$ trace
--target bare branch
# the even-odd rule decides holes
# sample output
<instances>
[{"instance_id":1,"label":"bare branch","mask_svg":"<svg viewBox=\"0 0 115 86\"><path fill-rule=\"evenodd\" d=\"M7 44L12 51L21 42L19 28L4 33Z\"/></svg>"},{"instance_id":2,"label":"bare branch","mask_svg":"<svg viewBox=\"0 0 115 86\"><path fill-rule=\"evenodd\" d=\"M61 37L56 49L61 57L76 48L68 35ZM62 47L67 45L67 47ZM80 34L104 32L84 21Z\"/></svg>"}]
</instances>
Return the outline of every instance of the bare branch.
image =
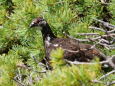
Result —
<instances>
[{"instance_id":1,"label":"bare branch","mask_svg":"<svg viewBox=\"0 0 115 86\"><path fill-rule=\"evenodd\" d=\"M96 35L96 36L100 34L98 33L77 33L77 35L88 35L86 36L90 35L88 36Z\"/></svg>"},{"instance_id":2,"label":"bare branch","mask_svg":"<svg viewBox=\"0 0 115 86\"><path fill-rule=\"evenodd\" d=\"M94 20L95 20L101 23L105 26L112 29L115 28L115 25L113 25L107 22L97 19L94 18Z\"/></svg>"},{"instance_id":3,"label":"bare branch","mask_svg":"<svg viewBox=\"0 0 115 86\"><path fill-rule=\"evenodd\" d=\"M74 39L81 42L89 42L99 40L103 38L111 37L115 37L115 34L102 35L94 38L90 38L82 39L75 38L67 34L65 35L68 37Z\"/></svg>"},{"instance_id":4,"label":"bare branch","mask_svg":"<svg viewBox=\"0 0 115 86\"><path fill-rule=\"evenodd\" d=\"M89 27L89 28L94 30L98 30L103 32L107 32L106 31L100 28L92 26Z\"/></svg>"},{"instance_id":5,"label":"bare branch","mask_svg":"<svg viewBox=\"0 0 115 86\"><path fill-rule=\"evenodd\" d=\"M68 34L65 33L67 37L68 36L70 38L74 39L81 42L96 42L97 43L96 46L97 44L100 45L109 50L111 50L115 49L115 45L112 45L113 42L114 44L115 39L114 41L115 34L113 33L105 35L101 35L97 37L93 38L80 39L76 38L73 37L68 35ZM114 40L110 41L106 40L105 38L107 38L110 37ZM82 33L84 34L80 33L80 35L88 35L84 33ZM89 32L88 34L90 34ZM79 52L78 50L77 52ZM68 50L67 49L67 51L68 51ZM71 51L70 50L70 52L71 52Z\"/></svg>"},{"instance_id":6,"label":"bare branch","mask_svg":"<svg viewBox=\"0 0 115 86\"><path fill-rule=\"evenodd\" d=\"M115 56L115 55L111 56L112 57L106 56L104 55L106 59L105 61L97 62L85 62L73 61L75 62L69 61L66 59L65 60L67 63L75 65L88 65L101 64L108 64L114 69L115 69L115 65L112 61L112 60Z\"/></svg>"},{"instance_id":7,"label":"bare branch","mask_svg":"<svg viewBox=\"0 0 115 86\"><path fill-rule=\"evenodd\" d=\"M105 84L105 83L101 81L103 79L107 77L111 74L115 73L115 70L113 70L108 73L102 76L98 79L92 80L92 82L96 83L100 83ZM115 84L115 81L110 82L110 81L106 83L106 86L110 86L114 84Z\"/></svg>"},{"instance_id":8,"label":"bare branch","mask_svg":"<svg viewBox=\"0 0 115 86\"><path fill-rule=\"evenodd\" d=\"M104 83L104 82L97 80L92 80L92 82L97 83L105 84Z\"/></svg>"},{"instance_id":9,"label":"bare branch","mask_svg":"<svg viewBox=\"0 0 115 86\"><path fill-rule=\"evenodd\" d=\"M115 84L115 81L111 81L113 82L109 82L107 85L107 86L111 86L111 85Z\"/></svg>"},{"instance_id":10,"label":"bare branch","mask_svg":"<svg viewBox=\"0 0 115 86\"><path fill-rule=\"evenodd\" d=\"M22 76L19 69L18 70L18 74L12 79L15 81L21 86L27 86L23 83L22 82Z\"/></svg>"},{"instance_id":11,"label":"bare branch","mask_svg":"<svg viewBox=\"0 0 115 86\"><path fill-rule=\"evenodd\" d=\"M115 34L113 33L114 34L102 35L95 38L91 38L83 39L78 39L71 36L67 34L65 35L68 37L76 40L81 42L86 41L93 41L98 40L102 38L113 37L115 37Z\"/></svg>"},{"instance_id":12,"label":"bare branch","mask_svg":"<svg viewBox=\"0 0 115 86\"><path fill-rule=\"evenodd\" d=\"M115 31L115 29L111 30L106 32L110 33L114 33Z\"/></svg>"},{"instance_id":13,"label":"bare branch","mask_svg":"<svg viewBox=\"0 0 115 86\"><path fill-rule=\"evenodd\" d=\"M13 80L17 82L20 86L27 86L25 85L17 80L17 79L14 78Z\"/></svg>"},{"instance_id":14,"label":"bare branch","mask_svg":"<svg viewBox=\"0 0 115 86\"><path fill-rule=\"evenodd\" d=\"M112 70L112 71L102 76L97 80L99 80L103 79L111 74L115 73L115 70Z\"/></svg>"},{"instance_id":15,"label":"bare branch","mask_svg":"<svg viewBox=\"0 0 115 86\"><path fill-rule=\"evenodd\" d=\"M46 67L43 63L39 62L35 57L36 56L32 56L32 57L37 64L42 67Z\"/></svg>"},{"instance_id":16,"label":"bare branch","mask_svg":"<svg viewBox=\"0 0 115 86\"><path fill-rule=\"evenodd\" d=\"M108 61L96 62L82 62L76 61L72 62L72 61L65 60L67 63L75 65L90 65L97 64L101 64L108 63Z\"/></svg>"},{"instance_id":17,"label":"bare branch","mask_svg":"<svg viewBox=\"0 0 115 86\"><path fill-rule=\"evenodd\" d=\"M89 26L90 29L97 30L104 32L109 34L115 32L115 29L108 31L105 30L98 27L93 26Z\"/></svg>"}]
</instances>

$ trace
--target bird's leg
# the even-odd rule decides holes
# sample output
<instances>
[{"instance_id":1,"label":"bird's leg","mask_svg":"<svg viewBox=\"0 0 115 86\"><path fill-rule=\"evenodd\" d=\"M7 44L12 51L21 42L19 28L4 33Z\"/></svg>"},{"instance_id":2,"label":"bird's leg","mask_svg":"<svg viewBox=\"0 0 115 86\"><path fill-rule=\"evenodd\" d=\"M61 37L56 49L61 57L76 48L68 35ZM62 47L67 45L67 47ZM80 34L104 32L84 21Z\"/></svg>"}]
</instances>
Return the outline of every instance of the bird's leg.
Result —
<instances>
[{"instance_id":1,"label":"bird's leg","mask_svg":"<svg viewBox=\"0 0 115 86\"><path fill-rule=\"evenodd\" d=\"M48 70L52 70L52 68L49 61L51 60L47 57L44 57L42 61L41 62L46 65L46 69Z\"/></svg>"}]
</instances>

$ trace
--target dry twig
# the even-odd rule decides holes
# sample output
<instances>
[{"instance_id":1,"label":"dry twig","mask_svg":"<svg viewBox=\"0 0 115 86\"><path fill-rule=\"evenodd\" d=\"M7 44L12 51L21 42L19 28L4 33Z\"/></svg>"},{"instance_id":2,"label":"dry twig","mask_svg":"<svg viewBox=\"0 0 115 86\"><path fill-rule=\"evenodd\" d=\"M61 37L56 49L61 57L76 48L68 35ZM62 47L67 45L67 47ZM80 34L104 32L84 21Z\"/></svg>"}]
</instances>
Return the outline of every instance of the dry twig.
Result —
<instances>
[{"instance_id":1,"label":"dry twig","mask_svg":"<svg viewBox=\"0 0 115 86\"><path fill-rule=\"evenodd\" d=\"M108 83L107 82L107 86L111 86L111 85L115 84L115 81L113 81Z\"/></svg>"},{"instance_id":2,"label":"dry twig","mask_svg":"<svg viewBox=\"0 0 115 86\"><path fill-rule=\"evenodd\" d=\"M100 77L98 80L101 80L105 78L111 74L115 73L115 70L112 70L112 71Z\"/></svg>"},{"instance_id":3,"label":"dry twig","mask_svg":"<svg viewBox=\"0 0 115 86\"><path fill-rule=\"evenodd\" d=\"M105 26L111 29L115 28L115 25L113 25L109 23L98 19L93 19L101 23Z\"/></svg>"},{"instance_id":4,"label":"dry twig","mask_svg":"<svg viewBox=\"0 0 115 86\"><path fill-rule=\"evenodd\" d=\"M88 35L86 36L90 35L89 36L95 35L98 36L100 34L98 33L77 33L77 35Z\"/></svg>"},{"instance_id":5,"label":"dry twig","mask_svg":"<svg viewBox=\"0 0 115 86\"><path fill-rule=\"evenodd\" d=\"M65 60L67 63L75 65L87 65L100 64L108 64L114 69L115 69L115 65L112 60L113 60L113 59L115 56L114 54L113 56L109 57L107 56L105 61L97 62L85 62L73 61L68 61L66 58Z\"/></svg>"},{"instance_id":6,"label":"dry twig","mask_svg":"<svg viewBox=\"0 0 115 86\"><path fill-rule=\"evenodd\" d=\"M113 70L108 73L102 76L98 79L92 80L94 83L103 83L104 85L104 82L100 81L103 79L107 77L111 74L115 73L115 70ZM106 86L110 86L114 84L115 84L115 81L111 81L113 82L108 82L107 81Z\"/></svg>"},{"instance_id":7,"label":"dry twig","mask_svg":"<svg viewBox=\"0 0 115 86\"><path fill-rule=\"evenodd\" d=\"M98 27L90 26L89 28L94 30L98 30L103 32L107 32L106 31Z\"/></svg>"}]
</instances>

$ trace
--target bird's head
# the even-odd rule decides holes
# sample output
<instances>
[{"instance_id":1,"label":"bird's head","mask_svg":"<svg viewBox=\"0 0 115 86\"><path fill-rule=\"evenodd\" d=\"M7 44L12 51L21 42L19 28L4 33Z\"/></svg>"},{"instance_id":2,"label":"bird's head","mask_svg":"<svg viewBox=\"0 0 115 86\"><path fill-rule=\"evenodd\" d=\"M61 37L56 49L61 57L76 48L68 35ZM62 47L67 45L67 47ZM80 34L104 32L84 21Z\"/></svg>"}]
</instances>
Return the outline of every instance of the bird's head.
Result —
<instances>
[{"instance_id":1,"label":"bird's head","mask_svg":"<svg viewBox=\"0 0 115 86\"><path fill-rule=\"evenodd\" d=\"M38 26L42 27L46 25L47 22L41 17L37 17L39 18L35 18L32 22L31 21L30 28Z\"/></svg>"}]
</instances>

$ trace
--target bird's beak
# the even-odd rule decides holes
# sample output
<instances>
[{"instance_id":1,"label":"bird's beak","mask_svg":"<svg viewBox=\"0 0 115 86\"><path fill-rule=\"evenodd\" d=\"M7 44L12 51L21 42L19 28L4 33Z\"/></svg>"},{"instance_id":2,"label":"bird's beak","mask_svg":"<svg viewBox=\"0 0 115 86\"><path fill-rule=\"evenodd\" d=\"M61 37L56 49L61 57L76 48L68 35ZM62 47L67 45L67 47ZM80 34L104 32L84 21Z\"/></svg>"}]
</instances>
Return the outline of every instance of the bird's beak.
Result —
<instances>
[{"instance_id":1,"label":"bird's beak","mask_svg":"<svg viewBox=\"0 0 115 86\"><path fill-rule=\"evenodd\" d=\"M29 27L31 28L36 26L37 25L33 22L32 22Z\"/></svg>"},{"instance_id":2,"label":"bird's beak","mask_svg":"<svg viewBox=\"0 0 115 86\"><path fill-rule=\"evenodd\" d=\"M34 24L31 23L29 27L31 28L34 27Z\"/></svg>"}]
</instances>

